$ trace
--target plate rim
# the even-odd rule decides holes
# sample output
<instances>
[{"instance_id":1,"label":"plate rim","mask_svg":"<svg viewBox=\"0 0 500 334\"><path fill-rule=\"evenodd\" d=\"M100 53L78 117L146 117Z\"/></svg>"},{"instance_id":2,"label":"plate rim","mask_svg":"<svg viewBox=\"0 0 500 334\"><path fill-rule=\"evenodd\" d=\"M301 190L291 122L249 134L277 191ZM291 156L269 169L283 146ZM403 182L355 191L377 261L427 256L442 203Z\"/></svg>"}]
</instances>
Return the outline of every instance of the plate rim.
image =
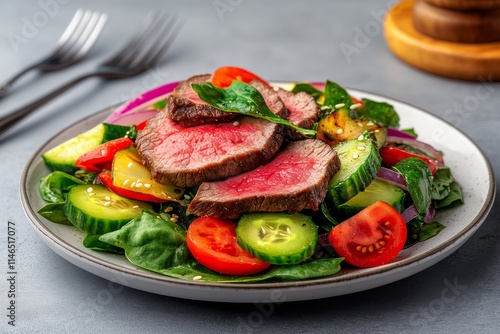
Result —
<instances>
[{"instance_id":1,"label":"plate rim","mask_svg":"<svg viewBox=\"0 0 500 334\"><path fill-rule=\"evenodd\" d=\"M84 122L92 123L105 116L118 105L106 107L79 120L74 122L55 134L44 142L28 160L22 172L21 179L20 196L24 211L32 225L48 246L58 254L73 264L100 277L106 278L105 276L91 271L59 254L48 242L53 242L57 246L77 257L90 262L86 264L104 268L120 275L128 275L140 279L153 280L162 284L169 284L207 289L226 290L243 289L247 291L266 291L277 289L315 288L323 285L340 284L355 280L368 280L402 271L406 268L430 257L428 265L394 280L367 288L350 292L363 291L394 282L419 272L433 265L452 253L455 249L440 257L441 253L455 245L459 247L479 228L487 217L492 207L496 193L495 176L490 162L481 147L464 132L447 121L423 109L397 99L359 89L345 88L351 92L362 95L370 95L382 99L395 102L407 106L434 118L438 121L446 124L454 129L477 149L483 160L488 171L488 191L484 203L479 211L469 223L456 234L432 249L399 261L358 273L350 273L348 278L338 275L301 281L248 283L232 283L202 282L178 279L143 270L134 270L109 261L94 257L81 251L50 231L40 219L30 204L27 192L29 173L35 164L41 161L41 154L47 145L70 129ZM219 299L189 298L199 300L221 301ZM172 297L172 293L153 292ZM280 83L285 84L294 82L273 81L273 83ZM341 294L325 295L325 297L329 297ZM294 299L297 300L306 300L307 298Z\"/></svg>"}]
</instances>

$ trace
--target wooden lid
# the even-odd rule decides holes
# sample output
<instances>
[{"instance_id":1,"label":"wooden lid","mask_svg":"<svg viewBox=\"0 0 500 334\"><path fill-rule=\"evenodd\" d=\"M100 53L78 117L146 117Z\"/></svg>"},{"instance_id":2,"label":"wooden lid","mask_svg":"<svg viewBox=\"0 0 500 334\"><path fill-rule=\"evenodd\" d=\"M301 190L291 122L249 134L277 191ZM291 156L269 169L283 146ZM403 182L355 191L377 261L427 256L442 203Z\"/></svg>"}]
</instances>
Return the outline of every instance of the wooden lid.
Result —
<instances>
[{"instance_id":1,"label":"wooden lid","mask_svg":"<svg viewBox=\"0 0 500 334\"><path fill-rule=\"evenodd\" d=\"M384 23L384 31L387 44L391 51L402 60L415 67L425 71L439 75L458 79L500 81L500 42L482 43L457 43L440 40L426 35L416 30L413 24L413 12L414 0L405 0L390 8Z\"/></svg>"}]
</instances>

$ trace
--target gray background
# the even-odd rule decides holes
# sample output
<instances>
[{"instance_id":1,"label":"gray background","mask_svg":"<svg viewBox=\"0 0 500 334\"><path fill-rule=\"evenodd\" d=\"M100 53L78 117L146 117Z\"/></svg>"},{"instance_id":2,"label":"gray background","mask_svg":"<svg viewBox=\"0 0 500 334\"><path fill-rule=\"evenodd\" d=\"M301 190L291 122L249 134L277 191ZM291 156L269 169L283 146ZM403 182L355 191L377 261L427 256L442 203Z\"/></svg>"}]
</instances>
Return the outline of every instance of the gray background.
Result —
<instances>
[{"instance_id":1,"label":"gray background","mask_svg":"<svg viewBox=\"0 0 500 334\"><path fill-rule=\"evenodd\" d=\"M108 301L99 297L110 288L107 281L84 271L65 261L46 246L37 236L24 215L19 198L19 182L23 167L37 148L55 133L72 123L101 109L163 83L183 79L193 74L208 73L219 66L230 64L248 68L268 79L298 81L331 79L343 85L391 97L419 107L443 118L462 130L484 150L497 174L500 169L498 144L500 85L496 83L486 84L491 93L487 98L477 99L477 90L481 83L456 81L427 74L406 65L391 54L385 45L380 21L393 1L384 0L344 1L254 1L245 0L191 1L84 1L68 0L14 1L0 0L0 81L49 52L77 8L82 7L107 12L110 18L103 34L87 60L71 69L43 76L31 75L9 96L0 100L0 114L4 114L95 65L119 48L151 9L162 10L180 15L186 23L179 37L160 65L139 77L111 82L94 79L86 82L43 108L10 131L8 137L0 141L0 173L2 177L0 221L0 332L41 333L131 333L135 332L196 333L233 333L237 332L288 333L419 332L494 333L500 324L498 313L500 297L499 218L498 199L485 223L464 246L443 261L420 273L390 285L355 294L320 300L273 305L261 318L256 317L257 307L251 304L239 305L182 300L147 293L128 288L119 289ZM7 221L15 222L17 231L17 316L15 329L6 324ZM26 37L20 45L11 42L14 35ZM349 55L341 50L348 45L355 47L355 52ZM457 284L460 288L449 295L448 284ZM26 30L30 22L36 29Z\"/></svg>"}]
</instances>

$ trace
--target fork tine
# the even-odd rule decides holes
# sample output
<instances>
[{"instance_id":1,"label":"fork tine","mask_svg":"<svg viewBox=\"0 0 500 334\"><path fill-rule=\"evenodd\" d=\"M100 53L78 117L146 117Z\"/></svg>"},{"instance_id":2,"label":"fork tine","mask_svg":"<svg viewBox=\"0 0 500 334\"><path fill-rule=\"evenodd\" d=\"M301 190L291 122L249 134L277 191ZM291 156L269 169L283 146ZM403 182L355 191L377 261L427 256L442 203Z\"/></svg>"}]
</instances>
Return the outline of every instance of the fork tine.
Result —
<instances>
[{"instance_id":1,"label":"fork tine","mask_svg":"<svg viewBox=\"0 0 500 334\"><path fill-rule=\"evenodd\" d=\"M82 58L88 53L100 34L107 20L107 15L94 12L90 18L87 24L84 28L81 34L65 53L62 59L65 60L71 60L76 61Z\"/></svg>"},{"instance_id":2,"label":"fork tine","mask_svg":"<svg viewBox=\"0 0 500 334\"><path fill-rule=\"evenodd\" d=\"M135 34L128 43L123 46L116 54L107 61L104 65L110 65L119 64L123 62L129 54L136 51L144 40L147 40L147 36L151 31L151 30L159 16L159 14L154 12L150 12L147 16L142 25L138 33Z\"/></svg>"},{"instance_id":3,"label":"fork tine","mask_svg":"<svg viewBox=\"0 0 500 334\"><path fill-rule=\"evenodd\" d=\"M160 34L160 39L152 45L152 47L139 62L141 62L150 66L155 65L159 61L161 57L166 51L174 41L179 33L184 24L184 21L177 17L174 17L169 23L164 31L163 30L164 34Z\"/></svg>"},{"instance_id":4,"label":"fork tine","mask_svg":"<svg viewBox=\"0 0 500 334\"><path fill-rule=\"evenodd\" d=\"M87 25L92 15L91 11L86 10L83 14L77 25L75 27L64 43L59 46L55 51L54 54L64 54L76 43L77 39L81 34L84 29Z\"/></svg>"},{"instance_id":5,"label":"fork tine","mask_svg":"<svg viewBox=\"0 0 500 334\"><path fill-rule=\"evenodd\" d=\"M75 30L77 26L82 18L84 14L84 10L80 8L80 9L77 10L69 24L57 42L55 48L56 50L67 42Z\"/></svg>"}]
</instances>

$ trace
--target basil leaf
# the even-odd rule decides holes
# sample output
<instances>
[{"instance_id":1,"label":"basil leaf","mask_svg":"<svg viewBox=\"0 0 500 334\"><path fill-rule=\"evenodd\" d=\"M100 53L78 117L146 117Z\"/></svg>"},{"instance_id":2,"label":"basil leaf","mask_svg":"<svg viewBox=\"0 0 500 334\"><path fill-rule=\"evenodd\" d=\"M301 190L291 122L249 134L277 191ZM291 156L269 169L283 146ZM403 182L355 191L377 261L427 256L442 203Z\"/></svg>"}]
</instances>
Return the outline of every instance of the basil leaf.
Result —
<instances>
[{"instance_id":1,"label":"basil leaf","mask_svg":"<svg viewBox=\"0 0 500 334\"><path fill-rule=\"evenodd\" d=\"M61 202L57 203L49 203L40 208L38 211L39 214L48 220L54 223L64 224L67 225L71 225L71 224L65 215L65 210L64 208L65 204L64 202Z\"/></svg>"},{"instance_id":2,"label":"basil leaf","mask_svg":"<svg viewBox=\"0 0 500 334\"><path fill-rule=\"evenodd\" d=\"M39 190L42 198L47 202L52 203L57 203L64 202L66 197L67 192L75 185L80 184L84 184L84 182L77 178L71 175L61 171L54 171L40 180Z\"/></svg>"},{"instance_id":3,"label":"basil leaf","mask_svg":"<svg viewBox=\"0 0 500 334\"><path fill-rule=\"evenodd\" d=\"M92 250L106 252L120 254L124 254L124 250L121 248L117 247L105 242L99 240L100 235L91 234L87 234L83 240L83 246L87 248Z\"/></svg>"},{"instance_id":4,"label":"basil leaf","mask_svg":"<svg viewBox=\"0 0 500 334\"><path fill-rule=\"evenodd\" d=\"M169 216L165 214L158 215L152 212L144 211L141 217L132 220L117 231L110 232L101 236L99 240L124 249L127 259L132 263L138 266L149 270L156 271L184 264L190 258L190 254L187 248L186 241L186 232L180 227L169 221Z\"/></svg>"},{"instance_id":5,"label":"basil leaf","mask_svg":"<svg viewBox=\"0 0 500 334\"><path fill-rule=\"evenodd\" d=\"M460 185L455 181L453 181L450 185L450 191L448 195L443 199L435 202L436 209L445 207L456 203L463 204L464 200L463 199L463 194Z\"/></svg>"},{"instance_id":6,"label":"basil leaf","mask_svg":"<svg viewBox=\"0 0 500 334\"><path fill-rule=\"evenodd\" d=\"M324 95L323 91L320 90L308 83L298 83L296 84L295 84L292 90L292 93L295 93L304 92L310 95L318 102L319 99Z\"/></svg>"},{"instance_id":7,"label":"basil leaf","mask_svg":"<svg viewBox=\"0 0 500 334\"><path fill-rule=\"evenodd\" d=\"M281 118L272 112L268 107L263 97L259 91L250 85L241 81L235 80L228 88L224 89L219 88L210 83L196 84L190 85L198 95L201 100L215 108L228 112L237 113L257 118L265 119L276 124L282 124L293 128L305 136L314 138L316 134L315 130L301 128L293 124L287 120Z\"/></svg>"},{"instance_id":8,"label":"basil leaf","mask_svg":"<svg viewBox=\"0 0 500 334\"><path fill-rule=\"evenodd\" d=\"M324 102L324 106L332 106L334 109L336 105L340 104L344 104L345 108L349 109L353 102L351 97L349 93L341 86L335 82L327 81L325 85L325 90L324 95L325 97Z\"/></svg>"},{"instance_id":9,"label":"basil leaf","mask_svg":"<svg viewBox=\"0 0 500 334\"><path fill-rule=\"evenodd\" d=\"M450 168L439 168L435 172L431 189L431 195L432 199L437 200L441 200L447 197L451 190L450 186L453 182L453 177L452 177Z\"/></svg>"},{"instance_id":10,"label":"basil leaf","mask_svg":"<svg viewBox=\"0 0 500 334\"><path fill-rule=\"evenodd\" d=\"M408 191L419 214L425 214L427 211L431 203L431 196L432 174L426 163L417 158L408 158L400 161L391 168L400 173L404 178L407 184Z\"/></svg>"},{"instance_id":11,"label":"basil leaf","mask_svg":"<svg viewBox=\"0 0 500 334\"><path fill-rule=\"evenodd\" d=\"M436 221L427 224L423 224L420 228L417 233L418 237L418 241L422 242L423 241L427 240L435 236L442 230L446 227L440 223Z\"/></svg>"},{"instance_id":12,"label":"basil leaf","mask_svg":"<svg viewBox=\"0 0 500 334\"><path fill-rule=\"evenodd\" d=\"M363 118L375 122L382 124L383 126L397 128L399 127L399 116L395 110L393 106L385 102L378 102L363 98L364 106L358 110L359 115Z\"/></svg>"},{"instance_id":13,"label":"basil leaf","mask_svg":"<svg viewBox=\"0 0 500 334\"><path fill-rule=\"evenodd\" d=\"M161 110L165 109L165 108L167 104L167 99L163 99L159 101L154 104L153 105L153 109L157 110Z\"/></svg>"}]
</instances>

